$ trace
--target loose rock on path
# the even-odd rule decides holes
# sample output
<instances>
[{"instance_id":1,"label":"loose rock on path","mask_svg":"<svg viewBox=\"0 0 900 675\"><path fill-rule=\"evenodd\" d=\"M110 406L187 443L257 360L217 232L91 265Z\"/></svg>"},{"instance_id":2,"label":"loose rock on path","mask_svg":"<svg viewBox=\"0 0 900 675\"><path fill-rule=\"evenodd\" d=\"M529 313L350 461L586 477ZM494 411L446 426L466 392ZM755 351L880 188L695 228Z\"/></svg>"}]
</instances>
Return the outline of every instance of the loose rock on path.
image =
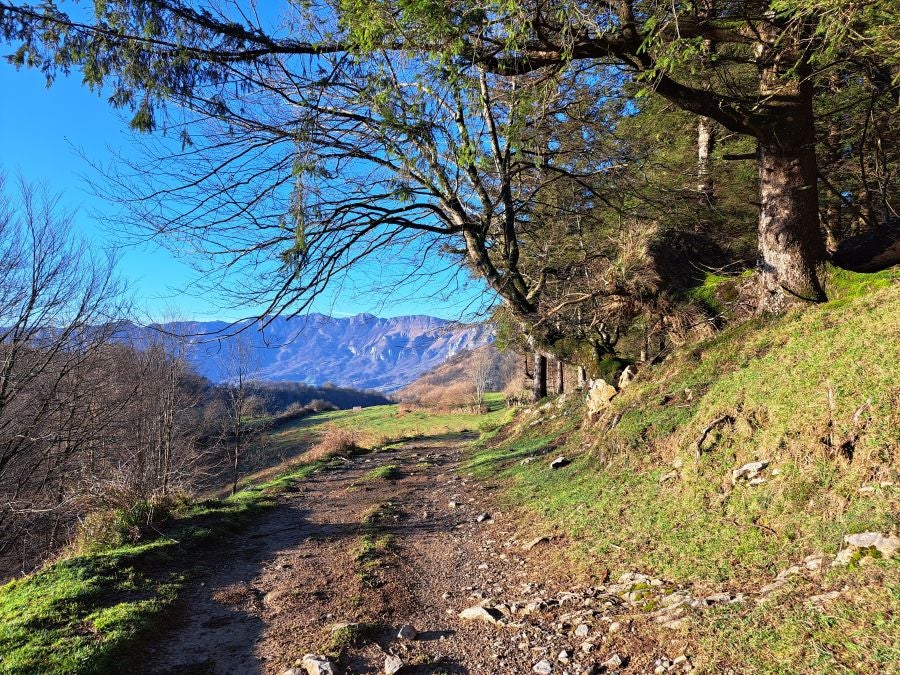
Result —
<instances>
[{"instance_id":1,"label":"loose rock on path","mask_svg":"<svg viewBox=\"0 0 900 675\"><path fill-rule=\"evenodd\" d=\"M635 608L625 597L632 581L606 586L573 583L547 566L549 540L518 531L514 516L498 507L492 489L457 472L471 435L413 441L401 447L361 456L319 472L279 498L279 504L222 547L199 558L189 586L169 627L146 650L139 673L281 674L305 673L304 655L333 659L341 672L360 673L548 673L652 672L664 662L666 671L688 671L692 668L674 638L662 646L631 620ZM383 464L397 465L396 480L364 480L365 473Z\"/></svg>"}]
</instances>

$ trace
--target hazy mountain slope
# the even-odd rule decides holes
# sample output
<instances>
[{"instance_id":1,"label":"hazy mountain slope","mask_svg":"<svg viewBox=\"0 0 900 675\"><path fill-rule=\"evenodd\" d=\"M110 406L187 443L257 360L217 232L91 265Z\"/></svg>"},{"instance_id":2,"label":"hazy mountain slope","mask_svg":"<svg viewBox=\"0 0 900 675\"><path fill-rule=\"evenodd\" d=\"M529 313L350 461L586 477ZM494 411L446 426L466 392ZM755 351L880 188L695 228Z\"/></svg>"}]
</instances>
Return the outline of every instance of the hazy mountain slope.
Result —
<instances>
[{"instance_id":1,"label":"hazy mountain slope","mask_svg":"<svg viewBox=\"0 0 900 675\"><path fill-rule=\"evenodd\" d=\"M248 329L241 334L254 345L258 377L270 381L299 381L319 386L327 382L340 386L388 391L396 390L463 350L477 348L493 341L492 327L485 325L464 326L442 319L421 315L383 318L362 314L347 318L332 318L318 313L294 319L277 318L262 331ZM193 349L191 359L202 374L215 381L221 380L222 343L240 338L228 337L228 324L221 322L191 322L166 325L170 331L213 334L224 331L225 337L199 344Z\"/></svg>"},{"instance_id":2,"label":"hazy mountain slope","mask_svg":"<svg viewBox=\"0 0 900 675\"><path fill-rule=\"evenodd\" d=\"M466 350L451 357L441 364L425 373L395 393L395 397L399 400L427 405L434 404L457 404L469 401L474 392L474 370L481 369L486 377L486 390L491 391L504 391L514 380L522 375L518 356L512 352L500 352L492 343L470 351Z\"/></svg>"}]
</instances>

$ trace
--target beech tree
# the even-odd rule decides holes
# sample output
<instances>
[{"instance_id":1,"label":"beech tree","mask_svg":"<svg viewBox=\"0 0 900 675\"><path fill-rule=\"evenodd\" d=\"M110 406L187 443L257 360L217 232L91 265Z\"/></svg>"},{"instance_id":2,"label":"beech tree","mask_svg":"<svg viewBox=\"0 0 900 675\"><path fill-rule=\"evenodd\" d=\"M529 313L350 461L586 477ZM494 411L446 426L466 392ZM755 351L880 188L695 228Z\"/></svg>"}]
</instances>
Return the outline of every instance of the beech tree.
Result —
<instances>
[{"instance_id":1,"label":"beech tree","mask_svg":"<svg viewBox=\"0 0 900 675\"><path fill-rule=\"evenodd\" d=\"M824 299L823 270L827 255L818 215L818 183L814 97L816 72L830 64L821 33L836 30L835 11L821 20L812 2L717 2L713 0L671 3L634 1L571 3L537 0L494 5L483 11L472 5L469 12L435 13L418 4L399 10L393 2L355 2L351 32L361 43L372 43L372 26L378 27L381 40L389 42L395 34L416 31L422 44L437 35L452 35L456 38L447 49L468 57L493 72L512 75L586 60L616 69L645 84L646 89L684 109L756 140L760 202L758 235L762 309L776 311L794 299L816 301ZM876 2L861 10L837 13L853 26L855 36L873 31L878 45L891 44L880 22L897 23L898 9L889 2Z\"/></svg>"},{"instance_id":2,"label":"beech tree","mask_svg":"<svg viewBox=\"0 0 900 675\"><path fill-rule=\"evenodd\" d=\"M877 22L897 14L886 0L845 16L861 39L848 41L849 54L834 51L835 12L820 20L811 0L740 2L568 2L453 3L339 0L287 5L280 27L242 10L239 3L196 8L178 0L114 0L96 5L91 16L64 11L55 5L0 4L0 32L18 47L13 62L42 69L50 79L79 66L89 87L107 87L112 105L133 110L132 128L176 132L184 146L182 152L136 167L154 182L136 190L134 183L114 186L118 196L137 208L135 221L151 222L157 232L191 244L226 268L271 272L272 250L280 251L281 274L268 285L269 312L302 310L324 283L374 251L401 246L429 257L446 243L531 325L541 327L537 341L552 342L555 321L543 320L536 296L547 287L540 254L523 249L524 234L509 201L523 165L545 161L536 143L520 154L521 139L538 140L530 127L536 120L493 97L529 81L554 81L557 94L587 84L602 103L633 84L756 144L760 197L758 236L762 310L778 310L794 299L822 300L826 248L819 223L815 93L818 74L837 60L857 56L890 70L890 37ZM457 172L466 181L474 168L487 197L476 218L454 191ZM483 148L456 135L455 90L476 93L462 108L464 124L482 125ZM498 104L486 106L499 123L506 144L491 145L490 121L478 107L486 97ZM395 175L397 188L354 167L362 160ZM489 181L477 159L470 162L471 146L496 163ZM701 147L696 179L702 193L710 181ZM595 147L583 148L594 171L609 169L608 157L590 157ZM337 198L333 187L340 179L356 190L349 199ZM489 236L482 229L495 217L508 223ZM440 176L450 147L453 173ZM888 76L880 91L892 91L896 81ZM710 148L712 126L700 133ZM533 200L517 210L536 213ZM258 301L260 294L249 290L243 298ZM593 289L590 299L609 292Z\"/></svg>"}]
</instances>

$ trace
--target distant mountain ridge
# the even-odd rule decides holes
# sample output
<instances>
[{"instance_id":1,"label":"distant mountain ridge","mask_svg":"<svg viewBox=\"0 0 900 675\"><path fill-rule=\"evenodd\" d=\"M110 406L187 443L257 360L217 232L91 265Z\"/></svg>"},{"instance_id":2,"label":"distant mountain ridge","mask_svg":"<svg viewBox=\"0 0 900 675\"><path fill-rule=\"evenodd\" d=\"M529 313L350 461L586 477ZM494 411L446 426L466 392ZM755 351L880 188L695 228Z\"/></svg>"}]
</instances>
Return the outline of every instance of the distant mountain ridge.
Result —
<instances>
[{"instance_id":1,"label":"distant mountain ridge","mask_svg":"<svg viewBox=\"0 0 900 675\"><path fill-rule=\"evenodd\" d=\"M465 325L431 316L420 315L380 318L367 313L340 319L315 313L293 319L278 317L261 331L252 326L240 334L251 341L259 366L255 377L268 381L298 381L318 386L329 382L338 386L391 392L404 386L461 351L475 349L493 341L493 327L488 324ZM180 322L162 325L165 330L176 333L205 334L211 337L220 332L224 337L202 340L192 349L189 357L199 372L214 381L223 380L218 363L223 341L242 339L230 335L234 329L228 322Z\"/></svg>"}]
</instances>

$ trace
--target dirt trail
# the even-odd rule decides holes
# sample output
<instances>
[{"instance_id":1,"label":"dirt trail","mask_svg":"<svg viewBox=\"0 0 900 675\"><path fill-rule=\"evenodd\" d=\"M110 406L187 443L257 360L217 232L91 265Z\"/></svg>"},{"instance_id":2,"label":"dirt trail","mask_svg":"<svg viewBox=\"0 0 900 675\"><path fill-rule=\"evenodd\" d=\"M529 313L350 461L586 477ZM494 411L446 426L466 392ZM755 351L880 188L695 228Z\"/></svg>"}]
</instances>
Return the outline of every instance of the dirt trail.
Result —
<instances>
[{"instance_id":1,"label":"dirt trail","mask_svg":"<svg viewBox=\"0 0 900 675\"><path fill-rule=\"evenodd\" d=\"M547 580L546 543L525 551L511 516L499 511L490 487L456 473L469 438L463 435L410 442L398 449L356 457L337 469L320 471L281 498L280 504L224 547L200 561L192 590L185 594L174 621L145 652L141 673L282 673L306 653L321 651L331 638L333 625L347 621L373 625L362 639L341 649L340 663L349 673L382 672L387 653L401 656L406 672L527 673L544 657L553 664L553 673L601 672L598 666L615 653L647 652L645 657L626 660L631 669L641 671L650 661L648 647L638 649L634 633L608 634L608 625L619 608L612 602L602 602L602 612L584 608L599 604L597 589L580 587L574 596L567 579ZM459 619L458 611L478 603L481 597L511 608L506 626ZM591 635L576 635L573 608L589 617ZM396 464L394 478L367 478L373 468ZM417 640L397 640L397 628L410 623L419 633ZM528 601L538 604L526 619L517 618ZM568 649L568 663L557 659L562 649ZM371 514L380 506L379 517L373 526ZM478 523L478 516L486 512L492 517ZM368 542L369 557L359 557ZM577 607L565 607L568 596ZM594 639L597 649L583 644Z\"/></svg>"}]
</instances>

